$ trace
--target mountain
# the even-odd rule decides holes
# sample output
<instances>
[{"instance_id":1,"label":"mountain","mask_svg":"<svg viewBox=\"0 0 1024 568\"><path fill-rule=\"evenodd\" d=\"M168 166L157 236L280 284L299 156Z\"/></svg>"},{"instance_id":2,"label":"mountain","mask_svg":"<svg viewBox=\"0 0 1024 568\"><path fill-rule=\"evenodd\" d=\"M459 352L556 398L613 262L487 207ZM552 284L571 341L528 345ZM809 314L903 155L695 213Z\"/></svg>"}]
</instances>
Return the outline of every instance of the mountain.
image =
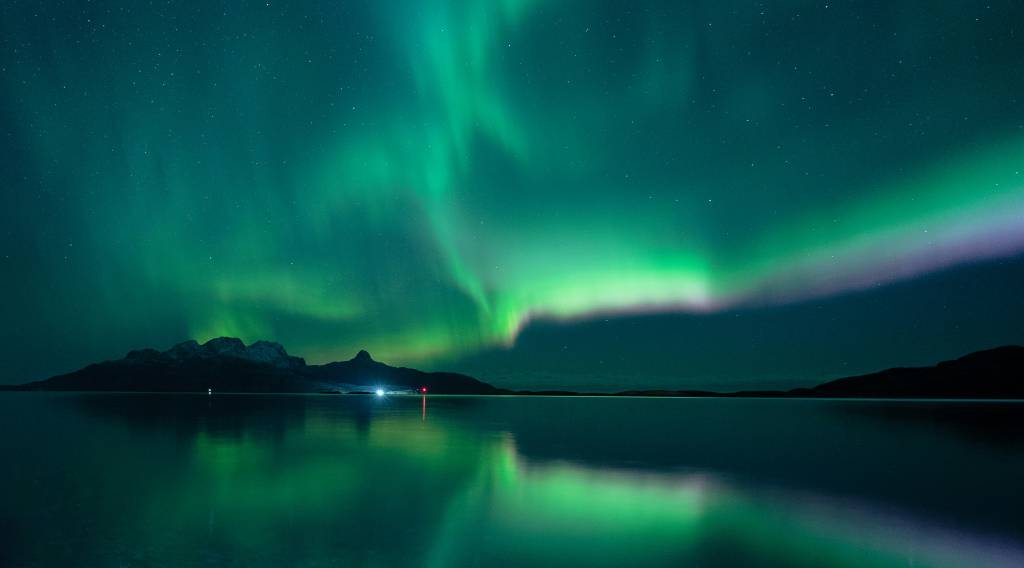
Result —
<instances>
[{"instance_id":1,"label":"mountain","mask_svg":"<svg viewBox=\"0 0 1024 568\"><path fill-rule=\"evenodd\" d=\"M401 367L392 367L374 360L367 351L361 351L351 360L319 365L307 365L302 358L291 356L280 343L257 341L247 346L240 339L223 337L210 340L203 344L190 340L176 345L165 351L150 349L133 350L121 359L93 364L76 371L12 388L19 390L203 392L209 389L219 392L261 392L294 393L371 391L379 388L387 390L417 390L425 387L430 394L496 394L503 391L466 375L440 372L427 372Z\"/></svg>"},{"instance_id":2,"label":"mountain","mask_svg":"<svg viewBox=\"0 0 1024 568\"><path fill-rule=\"evenodd\" d=\"M438 394L485 394L639 396L785 397L858 398L975 398L1024 399L1024 346L1006 346L974 353L929 367L895 368L869 374L838 379L814 387L782 391L746 391L727 393L692 390L636 390L612 394L559 391L506 391L462 374L441 372L425 372L409 368L390 366L374 360L367 351L361 351L350 360L310 366L301 358L289 355L281 344L260 340L247 346L240 339L221 337L200 344L192 340L180 343L163 352L152 349L133 350L122 359L93 364L74 372L3 390L145 391L200 392L210 389L219 392L265 392L288 393L330 392L366 392L381 388L387 390L416 390L426 387L428 392Z\"/></svg>"},{"instance_id":3,"label":"mountain","mask_svg":"<svg viewBox=\"0 0 1024 568\"><path fill-rule=\"evenodd\" d=\"M506 392L466 375L446 372L426 372L404 367L393 367L374 360L367 351L361 350L353 359L316 366L308 366L306 371L308 376L322 384L333 385L363 385L375 387L418 389L425 386L431 394L500 394Z\"/></svg>"},{"instance_id":4,"label":"mountain","mask_svg":"<svg viewBox=\"0 0 1024 568\"><path fill-rule=\"evenodd\" d=\"M615 393L620 396L706 397L789 397L838 398L909 398L1024 399L1024 346L1004 346L969 354L955 360L941 362L932 367L894 368L869 374L838 379L814 387L780 391L743 391L727 393L687 390L638 390Z\"/></svg>"},{"instance_id":5,"label":"mountain","mask_svg":"<svg viewBox=\"0 0 1024 568\"><path fill-rule=\"evenodd\" d=\"M972 353L951 361L945 361L931 367L895 368L864 375L838 379L807 389L796 389L787 393L791 396L897 398L1024 398L1024 346L1005 346Z\"/></svg>"}]
</instances>

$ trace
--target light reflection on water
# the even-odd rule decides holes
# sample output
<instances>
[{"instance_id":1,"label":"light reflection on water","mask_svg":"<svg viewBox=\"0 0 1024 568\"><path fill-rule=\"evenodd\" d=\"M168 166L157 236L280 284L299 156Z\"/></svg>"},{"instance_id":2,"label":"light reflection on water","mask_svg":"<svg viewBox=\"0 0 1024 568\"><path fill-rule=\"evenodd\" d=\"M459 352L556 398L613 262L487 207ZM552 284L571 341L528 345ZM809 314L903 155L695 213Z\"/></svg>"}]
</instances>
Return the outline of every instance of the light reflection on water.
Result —
<instances>
[{"instance_id":1,"label":"light reflection on water","mask_svg":"<svg viewBox=\"0 0 1024 568\"><path fill-rule=\"evenodd\" d=\"M926 444L938 459L965 459L986 451L1012 475L1020 465L1019 449L852 413L845 407L785 405L785 401L667 401L495 399L404 397L201 397L142 395L37 395L17 393L0 397L4 425L3 453L20 457L18 466L3 474L1 526L10 539L0 560L12 565L411 565L442 566L473 565L926 566L1023 566L1018 526L994 527L987 517L958 524L959 509L942 516L944 489L961 489L964 479L941 481L942 471L932 471L932 490L896 503L882 490L858 496L842 490L846 470L867 456L895 461L891 481L897 485L927 470L905 477L896 444ZM842 453L828 454L784 422L798 409L804 428L842 428L852 440ZM753 447L762 440L733 432L772 428L795 453ZM712 426L722 413L733 417L725 429ZM801 454L812 455L801 463L774 463ZM864 486L886 485L887 479L865 479Z\"/></svg>"}]
</instances>

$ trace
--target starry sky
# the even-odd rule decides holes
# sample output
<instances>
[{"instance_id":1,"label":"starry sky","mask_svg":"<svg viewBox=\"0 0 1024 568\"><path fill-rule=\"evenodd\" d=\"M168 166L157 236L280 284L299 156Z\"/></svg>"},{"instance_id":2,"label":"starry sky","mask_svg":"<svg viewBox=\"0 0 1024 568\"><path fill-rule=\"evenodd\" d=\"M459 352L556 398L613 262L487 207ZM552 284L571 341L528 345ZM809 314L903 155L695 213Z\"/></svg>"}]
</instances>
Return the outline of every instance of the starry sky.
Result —
<instances>
[{"instance_id":1,"label":"starry sky","mask_svg":"<svg viewBox=\"0 0 1024 568\"><path fill-rule=\"evenodd\" d=\"M1024 59L1024 4L1014 1L644 1L438 0L241 2L7 1L0 8L0 383L39 379L137 348L221 336L275 340L312 363L348 358L362 347L386 362L468 372L501 386L537 388L778 388L895 365L928 364L981 348L1024 341Z\"/></svg>"}]
</instances>

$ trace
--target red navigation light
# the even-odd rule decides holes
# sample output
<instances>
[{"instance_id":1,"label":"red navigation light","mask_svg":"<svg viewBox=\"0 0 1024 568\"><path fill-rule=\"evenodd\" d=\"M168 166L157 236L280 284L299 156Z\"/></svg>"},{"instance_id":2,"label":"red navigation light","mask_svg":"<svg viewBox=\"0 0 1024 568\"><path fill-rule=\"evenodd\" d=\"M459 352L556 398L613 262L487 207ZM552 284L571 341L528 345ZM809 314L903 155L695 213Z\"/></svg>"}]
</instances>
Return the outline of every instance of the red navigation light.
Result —
<instances>
[{"instance_id":1,"label":"red navigation light","mask_svg":"<svg viewBox=\"0 0 1024 568\"><path fill-rule=\"evenodd\" d=\"M427 392L427 387L424 386L419 389L422 394L426 394Z\"/></svg>"}]
</instances>

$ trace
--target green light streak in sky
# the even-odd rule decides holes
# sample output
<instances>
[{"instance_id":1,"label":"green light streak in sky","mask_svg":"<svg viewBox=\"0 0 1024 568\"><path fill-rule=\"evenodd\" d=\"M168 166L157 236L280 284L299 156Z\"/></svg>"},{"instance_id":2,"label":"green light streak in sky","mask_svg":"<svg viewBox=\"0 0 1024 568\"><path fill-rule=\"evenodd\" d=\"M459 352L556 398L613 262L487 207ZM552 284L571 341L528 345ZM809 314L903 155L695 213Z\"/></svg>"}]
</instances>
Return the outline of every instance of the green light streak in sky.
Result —
<instances>
[{"instance_id":1,"label":"green light streak in sky","mask_svg":"<svg viewBox=\"0 0 1024 568\"><path fill-rule=\"evenodd\" d=\"M984 231L1011 204L1022 200L1022 181L1014 167L1022 162L1019 145L998 147L954 166L917 175L868 193L869 199L853 196L822 211L752 236L741 254L718 253L683 242L653 243L644 230L618 234L613 223L590 220L586 211L569 219L569 227L545 222L537 231L516 232L517 218L494 230L476 231L458 211L458 197L489 190L472 184L474 137L494 144L508 161L524 169L544 158L527 155L530 148L544 146L546 117L536 121L510 119L518 114L497 90L492 52L508 44L525 5L516 9L469 3L464 14L454 14L450 6L428 11L433 17L412 19L416 29L405 32L416 83L426 106L427 129L408 124L386 128L384 133L361 133L339 152L346 167L330 170L323 184L362 192L362 200L391 199L394 191L404 191L419 202L438 254L446 260L446 277L476 304L478 340L465 345L444 345L446 340L432 341L438 353L512 341L530 317L571 318L602 312L660 309L703 310L747 299L764 286L796 287L785 293L789 299L819 290L800 291L801 280L813 273L835 292L852 287L878 264L908 262L916 255L943 254L936 241L956 245L960 236ZM910 274L871 277L878 283ZM926 223L932 229L926 238L918 234ZM1018 224L1019 217L1001 221ZM454 28L468 31L456 36Z\"/></svg>"},{"instance_id":2,"label":"green light streak in sky","mask_svg":"<svg viewBox=\"0 0 1024 568\"><path fill-rule=\"evenodd\" d=\"M57 308L27 301L40 330L52 328L62 306L87 304L97 312L80 318L81 335L107 336L113 324L105 315L117 310L126 349L139 329L172 342L187 334L201 340L221 335L278 340L314 362L345 357L364 347L395 363L423 363L512 343L524 325L537 318L572 319L641 311L702 311L836 294L1024 249L1024 139L998 107L1001 82L946 60L943 72L968 76L947 85L904 81L886 66L899 45L886 43L849 61L822 61L759 29L769 15L719 13L718 7L652 3L637 11L603 11L583 2L437 0L344 8L332 5L247 6L227 15L204 8L173 8L189 29L164 26L168 14L124 7L91 15L104 26L77 43L74 33L2 28L22 50L4 62L3 77L26 173L43 204L23 227L36 255L27 278L54 288ZM921 40L920 53L900 55L923 70L938 48ZM75 30L86 29L78 16L42 11ZM865 93L875 67L890 84ZM12 7L8 23L30 18ZM732 51L755 40L764 49ZM920 114L919 126L896 128Z\"/></svg>"}]
</instances>

